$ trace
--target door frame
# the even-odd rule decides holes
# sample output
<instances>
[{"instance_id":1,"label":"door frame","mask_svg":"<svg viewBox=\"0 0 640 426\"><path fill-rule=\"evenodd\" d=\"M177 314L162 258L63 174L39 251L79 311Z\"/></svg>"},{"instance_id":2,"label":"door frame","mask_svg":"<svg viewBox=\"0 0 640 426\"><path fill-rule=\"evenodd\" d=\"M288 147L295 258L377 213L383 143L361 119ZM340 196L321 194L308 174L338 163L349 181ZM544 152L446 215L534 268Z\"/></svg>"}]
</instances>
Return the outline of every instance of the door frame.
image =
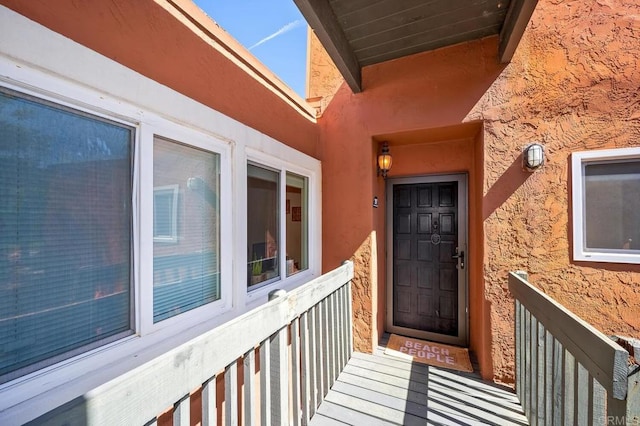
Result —
<instances>
[{"instance_id":1,"label":"door frame","mask_svg":"<svg viewBox=\"0 0 640 426\"><path fill-rule=\"evenodd\" d=\"M459 173L457 174L423 175L415 177L397 178L389 178L386 182L386 218L385 222L386 230L386 301L385 330L389 332L453 345L468 346L469 340L468 278L469 264L468 241L468 173ZM394 249L393 242L393 194L395 185L429 183L452 182L458 182L458 248L465 253L464 267L457 266L458 272L458 336L452 336L397 326L393 326L393 253Z\"/></svg>"}]
</instances>

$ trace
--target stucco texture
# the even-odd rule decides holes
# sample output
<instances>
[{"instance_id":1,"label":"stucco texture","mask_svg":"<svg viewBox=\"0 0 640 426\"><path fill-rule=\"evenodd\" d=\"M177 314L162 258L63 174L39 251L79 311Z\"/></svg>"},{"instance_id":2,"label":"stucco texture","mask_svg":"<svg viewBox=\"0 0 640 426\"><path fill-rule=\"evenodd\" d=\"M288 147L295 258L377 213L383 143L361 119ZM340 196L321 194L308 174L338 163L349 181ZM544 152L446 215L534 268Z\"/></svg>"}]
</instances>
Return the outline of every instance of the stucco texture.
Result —
<instances>
[{"instance_id":1,"label":"stucco texture","mask_svg":"<svg viewBox=\"0 0 640 426\"><path fill-rule=\"evenodd\" d=\"M344 83L334 94L320 121L323 154L324 242L325 270L363 250L360 246L372 229L384 235L384 221L371 211L371 197L382 195L383 187L375 175L375 155L380 137L391 138L401 132L454 127L468 122L482 122L480 142L469 148L482 169L473 174L480 182L469 195L481 219L470 223L471 244L477 246L472 273L478 283L470 301L471 348L479 358L483 376L507 383L513 382L513 301L507 287L507 273L513 270L527 270L533 283L606 334L640 335L640 265L573 262L571 258L570 153L579 151L640 145L640 5L630 0L540 1L510 65L500 65L497 60L497 36L364 68L362 93L353 95ZM548 160L542 169L532 173L521 170L522 148L535 140L543 144ZM445 172L437 166L408 171L399 166L399 157L389 177ZM384 262L378 262L378 282L384 287ZM314 93L321 93L325 80L314 86ZM372 306L372 319L384 305ZM370 274L360 273L357 279L368 280ZM379 321L373 334L384 332ZM358 285L373 292L368 282ZM442 140L454 139L443 134Z\"/></svg>"},{"instance_id":2,"label":"stucco texture","mask_svg":"<svg viewBox=\"0 0 640 426\"><path fill-rule=\"evenodd\" d=\"M514 60L468 116L485 122L485 225L484 230L486 253L485 267L486 297L492 304L494 374L499 380L512 381L512 307L507 294L505 276L508 270L523 269L530 273L530 281L606 334L640 335L640 268L636 265L579 264L571 261L570 154L577 151L640 145L640 6L634 1L577 1L573 2L543 1L539 5ZM504 181L513 162L513 154L531 141L541 141L549 159L544 169L518 180ZM500 204L486 196L507 187L512 194Z\"/></svg>"}]
</instances>

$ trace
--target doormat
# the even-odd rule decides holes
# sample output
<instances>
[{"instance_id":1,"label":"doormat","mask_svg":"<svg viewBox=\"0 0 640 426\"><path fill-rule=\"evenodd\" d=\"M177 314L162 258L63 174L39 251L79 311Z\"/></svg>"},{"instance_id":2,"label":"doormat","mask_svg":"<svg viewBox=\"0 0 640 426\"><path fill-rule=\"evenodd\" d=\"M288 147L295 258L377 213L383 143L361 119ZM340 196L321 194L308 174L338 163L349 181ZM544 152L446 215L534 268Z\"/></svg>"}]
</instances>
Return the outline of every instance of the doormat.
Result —
<instances>
[{"instance_id":1,"label":"doormat","mask_svg":"<svg viewBox=\"0 0 640 426\"><path fill-rule=\"evenodd\" d=\"M469 357L468 349L415 339L394 334L391 335L384 353L393 356L429 365L461 371L468 372L474 372Z\"/></svg>"}]
</instances>

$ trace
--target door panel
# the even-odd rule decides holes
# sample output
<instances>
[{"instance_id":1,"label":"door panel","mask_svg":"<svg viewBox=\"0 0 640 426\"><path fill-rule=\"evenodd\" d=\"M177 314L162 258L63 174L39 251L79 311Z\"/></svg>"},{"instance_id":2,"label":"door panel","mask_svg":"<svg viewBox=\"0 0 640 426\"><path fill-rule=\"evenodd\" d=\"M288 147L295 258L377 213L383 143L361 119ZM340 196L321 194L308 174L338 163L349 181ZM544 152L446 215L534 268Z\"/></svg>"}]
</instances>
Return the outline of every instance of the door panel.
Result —
<instances>
[{"instance_id":1,"label":"door panel","mask_svg":"<svg viewBox=\"0 0 640 426\"><path fill-rule=\"evenodd\" d=\"M456 256L464 248L466 232L466 181L457 174L455 179L448 180L443 178L399 179L388 186L389 193L388 219L392 219L388 238L390 245L388 282L391 286L388 303L387 326L388 331L429 338L449 343L466 344L466 275L462 264ZM462 195L462 208L460 201Z\"/></svg>"}]
</instances>

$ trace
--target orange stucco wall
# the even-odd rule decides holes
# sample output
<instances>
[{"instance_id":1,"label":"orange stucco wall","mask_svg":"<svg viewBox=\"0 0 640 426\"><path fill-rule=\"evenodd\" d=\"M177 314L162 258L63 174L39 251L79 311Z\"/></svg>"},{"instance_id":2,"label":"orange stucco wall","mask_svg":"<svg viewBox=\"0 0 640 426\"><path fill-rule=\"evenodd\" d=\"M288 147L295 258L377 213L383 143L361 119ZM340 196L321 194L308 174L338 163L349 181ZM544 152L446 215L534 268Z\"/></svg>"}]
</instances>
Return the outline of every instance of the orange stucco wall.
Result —
<instances>
[{"instance_id":1,"label":"orange stucco wall","mask_svg":"<svg viewBox=\"0 0 640 426\"><path fill-rule=\"evenodd\" d=\"M221 44L211 31L221 31L189 0L177 0L175 8L170 2L149 0L94 0L90 1L58 0L0 0L0 3L17 12L146 76L307 154L317 158L319 154L317 124L302 115L279 97L267 86L254 78L229 59L229 55L211 47ZM241 47L231 39L232 47Z\"/></svg>"},{"instance_id":2,"label":"orange stucco wall","mask_svg":"<svg viewBox=\"0 0 640 426\"><path fill-rule=\"evenodd\" d=\"M358 327L369 328L356 346L369 349L383 331L384 299L384 208L371 209L373 195L384 200L381 179L375 177L375 157L379 140L390 140L394 164L389 176L398 176L467 171L470 177L470 346L479 358L483 376L506 382L513 382L513 302L507 288L507 272L520 269L529 271L531 281L606 334L640 335L640 265L577 263L571 260L570 153L577 151L640 145L640 58L639 4L631 1L540 1L512 62L505 66L497 62L497 36L367 67L363 71L364 92L353 95L344 83L334 94L320 121L323 152L324 269L330 269L349 256L360 260L368 251L367 245L377 247L376 268L362 260L356 265L370 269L359 271L354 282L354 315L372 322ZM521 170L522 147L536 140L544 144L548 163L533 174ZM481 130L463 141L458 137L464 123L482 122ZM430 143L401 141L409 133ZM320 93L325 82L311 82L313 93Z\"/></svg>"}]
</instances>

